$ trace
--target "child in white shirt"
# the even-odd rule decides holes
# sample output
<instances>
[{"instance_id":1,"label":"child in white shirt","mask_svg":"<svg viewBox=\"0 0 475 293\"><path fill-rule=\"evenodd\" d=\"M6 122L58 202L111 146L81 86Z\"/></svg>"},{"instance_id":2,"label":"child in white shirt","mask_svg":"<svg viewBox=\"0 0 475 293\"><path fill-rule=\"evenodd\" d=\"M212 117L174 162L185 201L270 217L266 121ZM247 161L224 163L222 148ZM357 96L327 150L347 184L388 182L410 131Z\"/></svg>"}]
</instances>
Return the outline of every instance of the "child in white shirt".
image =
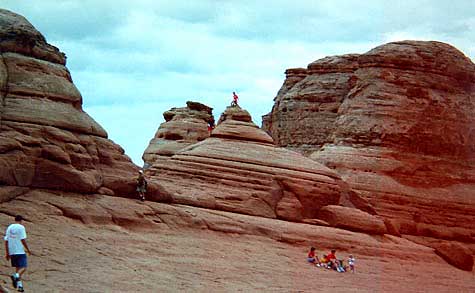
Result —
<instances>
[{"instance_id":1,"label":"child in white shirt","mask_svg":"<svg viewBox=\"0 0 475 293\"><path fill-rule=\"evenodd\" d=\"M355 257L354 259L353 255L349 255L348 262L349 267L352 273L356 272L355 271Z\"/></svg>"}]
</instances>

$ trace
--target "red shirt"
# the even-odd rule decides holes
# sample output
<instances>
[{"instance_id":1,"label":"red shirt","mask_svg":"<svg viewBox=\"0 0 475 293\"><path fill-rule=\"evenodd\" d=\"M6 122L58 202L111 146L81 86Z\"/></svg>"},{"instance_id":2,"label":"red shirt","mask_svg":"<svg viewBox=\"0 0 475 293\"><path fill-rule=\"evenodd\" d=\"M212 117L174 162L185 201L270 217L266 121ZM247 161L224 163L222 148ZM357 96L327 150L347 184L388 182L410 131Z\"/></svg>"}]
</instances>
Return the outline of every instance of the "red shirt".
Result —
<instances>
[{"instance_id":1,"label":"red shirt","mask_svg":"<svg viewBox=\"0 0 475 293\"><path fill-rule=\"evenodd\" d=\"M330 253L327 255L327 259L330 260L336 259L336 258L335 254L331 253Z\"/></svg>"},{"instance_id":2,"label":"red shirt","mask_svg":"<svg viewBox=\"0 0 475 293\"><path fill-rule=\"evenodd\" d=\"M233 94L233 101L237 103L238 100L238 96L234 93Z\"/></svg>"},{"instance_id":3,"label":"red shirt","mask_svg":"<svg viewBox=\"0 0 475 293\"><path fill-rule=\"evenodd\" d=\"M308 253L308 257L310 258L314 258L315 256L315 251L311 251Z\"/></svg>"}]
</instances>

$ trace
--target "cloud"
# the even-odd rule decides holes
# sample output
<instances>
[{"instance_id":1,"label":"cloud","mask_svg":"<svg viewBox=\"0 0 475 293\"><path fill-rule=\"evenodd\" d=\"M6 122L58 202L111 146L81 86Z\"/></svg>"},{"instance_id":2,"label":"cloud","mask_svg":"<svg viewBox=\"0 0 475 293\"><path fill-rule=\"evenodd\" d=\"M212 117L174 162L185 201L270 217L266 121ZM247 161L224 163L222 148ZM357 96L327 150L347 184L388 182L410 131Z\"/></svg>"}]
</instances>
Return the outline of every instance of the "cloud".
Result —
<instances>
[{"instance_id":1,"label":"cloud","mask_svg":"<svg viewBox=\"0 0 475 293\"><path fill-rule=\"evenodd\" d=\"M363 53L386 42L407 39L438 40L452 44L474 59L475 53L475 30L475 1L382 1L286 0L264 1L247 0L237 1L225 0L221 1L111 0L47 0L37 1L3 0L2 6L25 16L54 45L60 48L68 56L67 63L75 83L83 95L84 109L108 131L111 139L119 143L138 165L142 165L141 156L162 120L162 113L172 107L184 107L187 100L199 101L213 107L216 119L230 102L232 90L240 94L240 104L250 112L256 124L260 125L262 116L271 110L274 98L285 78L284 72L286 68L302 67L324 56L349 53Z\"/></svg>"},{"instance_id":2,"label":"cloud","mask_svg":"<svg viewBox=\"0 0 475 293\"><path fill-rule=\"evenodd\" d=\"M85 39L94 36L103 36L112 32L117 26L121 25L122 20L127 13L120 5L115 4L117 1L104 0L100 1L90 0L83 0L79 1L73 0L64 0L60 1L52 0L31 1L13 0L6 0L1 3L6 9L10 9L25 16L39 31L53 39L69 40L74 39Z\"/></svg>"}]
</instances>

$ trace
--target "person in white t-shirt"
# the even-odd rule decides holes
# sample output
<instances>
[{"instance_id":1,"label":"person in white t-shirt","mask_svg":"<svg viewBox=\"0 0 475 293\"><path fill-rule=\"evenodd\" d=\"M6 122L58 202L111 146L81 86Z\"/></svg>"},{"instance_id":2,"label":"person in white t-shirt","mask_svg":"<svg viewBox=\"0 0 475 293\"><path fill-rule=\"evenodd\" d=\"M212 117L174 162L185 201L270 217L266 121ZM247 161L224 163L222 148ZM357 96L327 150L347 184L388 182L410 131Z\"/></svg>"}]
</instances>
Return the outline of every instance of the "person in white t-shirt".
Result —
<instances>
[{"instance_id":1,"label":"person in white t-shirt","mask_svg":"<svg viewBox=\"0 0 475 293\"><path fill-rule=\"evenodd\" d=\"M353 255L349 255L348 261L349 267L352 273L356 272L355 271L355 257L354 259Z\"/></svg>"},{"instance_id":2,"label":"person in white t-shirt","mask_svg":"<svg viewBox=\"0 0 475 293\"><path fill-rule=\"evenodd\" d=\"M4 237L5 243L6 255L6 259L11 261L12 267L15 267L15 273L11 275L12 282L14 287L18 289L19 292L24 292L23 285L21 278L25 272L27 267L27 257L25 251L29 254L31 253L26 241L26 231L24 226L22 225L23 217L18 214L15 218L15 223L8 226Z\"/></svg>"}]
</instances>

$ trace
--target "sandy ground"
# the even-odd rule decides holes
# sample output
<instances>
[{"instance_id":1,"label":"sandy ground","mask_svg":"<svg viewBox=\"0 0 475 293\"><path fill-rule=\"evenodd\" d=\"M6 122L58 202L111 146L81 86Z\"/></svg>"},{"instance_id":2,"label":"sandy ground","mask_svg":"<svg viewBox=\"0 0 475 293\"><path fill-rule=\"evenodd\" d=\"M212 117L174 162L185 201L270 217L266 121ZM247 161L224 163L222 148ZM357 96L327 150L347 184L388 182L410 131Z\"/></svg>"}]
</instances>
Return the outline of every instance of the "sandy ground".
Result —
<instances>
[{"instance_id":1,"label":"sandy ground","mask_svg":"<svg viewBox=\"0 0 475 293\"><path fill-rule=\"evenodd\" d=\"M357 273L339 273L309 265L305 260L308 247L284 243L261 236L233 234L187 228L176 229L161 225L144 231L131 230L113 225L85 225L79 221L61 216L36 214L34 222L25 223L33 255L29 258L30 266L25 278L25 292L317 292L321 291L332 292L475 292L475 273L464 272L448 265L441 260L434 262L401 260L382 255L366 256L357 256ZM13 292L9 279L10 267L4 258L0 267L0 283ZM5 228L11 218L1 213L0 224ZM347 257L348 252L339 252L340 257ZM315 242L319 254L324 253ZM26 204L19 201L16 205Z\"/></svg>"}]
</instances>

